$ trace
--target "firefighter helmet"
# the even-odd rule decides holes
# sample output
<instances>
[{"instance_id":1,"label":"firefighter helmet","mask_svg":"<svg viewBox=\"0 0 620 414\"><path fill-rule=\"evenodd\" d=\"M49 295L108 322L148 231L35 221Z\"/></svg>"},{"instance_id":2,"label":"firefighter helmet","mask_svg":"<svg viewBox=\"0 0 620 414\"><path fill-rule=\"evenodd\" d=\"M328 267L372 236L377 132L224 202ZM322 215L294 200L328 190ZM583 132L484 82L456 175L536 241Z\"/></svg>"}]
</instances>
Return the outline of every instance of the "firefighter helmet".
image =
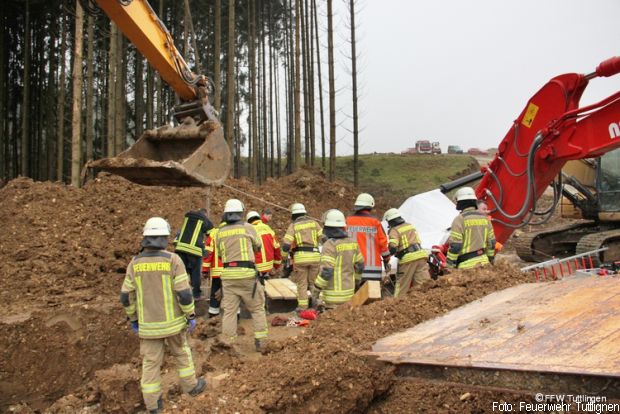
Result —
<instances>
[{"instance_id":1,"label":"firefighter helmet","mask_svg":"<svg viewBox=\"0 0 620 414\"><path fill-rule=\"evenodd\" d=\"M398 209L394 208L390 208L390 209L386 211L383 217L383 220L388 221L388 222L396 218L401 217L401 215Z\"/></svg>"},{"instance_id":2,"label":"firefighter helmet","mask_svg":"<svg viewBox=\"0 0 620 414\"><path fill-rule=\"evenodd\" d=\"M158 217L152 217L147 220L144 226L143 232L143 236L170 236L170 226L168 222L164 218Z\"/></svg>"},{"instance_id":3,"label":"firefighter helmet","mask_svg":"<svg viewBox=\"0 0 620 414\"><path fill-rule=\"evenodd\" d=\"M336 209L332 209L327 211L324 222L325 226L330 227L346 227L346 222L344 214L340 211Z\"/></svg>"},{"instance_id":4,"label":"firefighter helmet","mask_svg":"<svg viewBox=\"0 0 620 414\"><path fill-rule=\"evenodd\" d=\"M362 193L360 194L359 194L356 200L354 205L356 209L373 208L374 208L375 204L374 198L369 194L367 193Z\"/></svg>"},{"instance_id":5,"label":"firefighter helmet","mask_svg":"<svg viewBox=\"0 0 620 414\"><path fill-rule=\"evenodd\" d=\"M244 210L244 206L242 202L240 200L236 199L228 199L225 205L224 212L225 213L242 213Z\"/></svg>"},{"instance_id":6,"label":"firefighter helmet","mask_svg":"<svg viewBox=\"0 0 620 414\"><path fill-rule=\"evenodd\" d=\"M305 214L307 213L306 209L304 205L300 203L295 203L291 205L290 209L292 214Z\"/></svg>"},{"instance_id":7,"label":"firefighter helmet","mask_svg":"<svg viewBox=\"0 0 620 414\"><path fill-rule=\"evenodd\" d=\"M251 211L247 213L246 217L246 221L250 222L249 221L254 218L259 218L260 220L260 214L256 211Z\"/></svg>"},{"instance_id":8,"label":"firefighter helmet","mask_svg":"<svg viewBox=\"0 0 620 414\"><path fill-rule=\"evenodd\" d=\"M454 197L454 201L459 202L457 201L472 200L477 200L474 189L470 187L463 187L459 189L455 193Z\"/></svg>"}]
</instances>

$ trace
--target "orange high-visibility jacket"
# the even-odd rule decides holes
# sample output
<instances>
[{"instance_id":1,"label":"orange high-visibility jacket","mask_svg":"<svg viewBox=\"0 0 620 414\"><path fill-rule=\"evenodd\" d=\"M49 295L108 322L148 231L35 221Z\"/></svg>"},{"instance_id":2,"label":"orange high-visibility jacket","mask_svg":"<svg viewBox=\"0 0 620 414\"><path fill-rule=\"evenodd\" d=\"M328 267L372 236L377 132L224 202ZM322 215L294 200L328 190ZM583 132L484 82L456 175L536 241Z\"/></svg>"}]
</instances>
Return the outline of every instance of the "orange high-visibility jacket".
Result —
<instances>
[{"instance_id":1,"label":"orange high-visibility jacket","mask_svg":"<svg viewBox=\"0 0 620 414\"><path fill-rule=\"evenodd\" d=\"M357 241L364 259L365 267L362 276L362 280L381 280L382 266L382 260L389 256L388 239L382 226L380 221L369 213L365 211L360 211L346 218L347 230L350 237Z\"/></svg>"},{"instance_id":2,"label":"orange high-visibility jacket","mask_svg":"<svg viewBox=\"0 0 620 414\"><path fill-rule=\"evenodd\" d=\"M222 227L222 223L219 226L211 230L207 235L205 243L205 248L206 254L203 259L202 270L203 273L209 272L210 278L219 278L221 274L223 268L223 264L221 259L217 251L214 241L214 235L218 232L220 227Z\"/></svg>"},{"instance_id":3,"label":"orange high-visibility jacket","mask_svg":"<svg viewBox=\"0 0 620 414\"><path fill-rule=\"evenodd\" d=\"M254 225L257 233L262 240L262 246L260 251L255 253L255 259L256 267L259 272L264 273L271 271L274 268L278 269L282 262L280 249L280 245L274 232L271 227L259 220L255 220L252 224Z\"/></svg>"}]
</instances>

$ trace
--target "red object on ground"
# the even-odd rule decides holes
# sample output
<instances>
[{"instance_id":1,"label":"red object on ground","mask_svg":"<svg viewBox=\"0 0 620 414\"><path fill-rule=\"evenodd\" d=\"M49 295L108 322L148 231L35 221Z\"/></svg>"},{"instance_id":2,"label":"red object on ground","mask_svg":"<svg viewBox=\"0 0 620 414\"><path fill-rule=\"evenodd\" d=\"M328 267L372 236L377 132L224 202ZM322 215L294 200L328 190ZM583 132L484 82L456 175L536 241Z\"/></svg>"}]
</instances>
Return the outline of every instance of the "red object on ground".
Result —
<instances>
[{"instance_id":1,"label":"red object on ground","mask_svg":"<svg viewBox=\"0 0 620 414\"><path fill-rule=\"evenodd\" d=\"M317 319L318 312L316 310L312 309L308 309L299 312L299 317L300 317L307 320L313 320Z\"/></svg>"}]
</instances>

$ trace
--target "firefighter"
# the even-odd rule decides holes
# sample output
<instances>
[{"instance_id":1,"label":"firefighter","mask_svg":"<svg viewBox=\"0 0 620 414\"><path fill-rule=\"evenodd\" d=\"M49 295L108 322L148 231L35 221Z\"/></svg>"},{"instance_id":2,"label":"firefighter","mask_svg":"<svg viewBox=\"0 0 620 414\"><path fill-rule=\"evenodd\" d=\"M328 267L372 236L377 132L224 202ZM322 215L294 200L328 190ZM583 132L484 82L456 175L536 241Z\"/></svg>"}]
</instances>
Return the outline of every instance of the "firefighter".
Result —
<instances>
[{"instance_id":1,"label":"firefighter","mask_svg":"<svg viewBox=\"0 0 620 414\"><path fill-rule=\"evenodd\" d=\"M390 256L387 237L379 220L371 214L375 204L374 198L370 194L364 193L360 193L355 202L354 209L355 213L346 219L347 231L350 237L357 240L365 262L365 267L362 276L362 283L368 280L375 280L380 281L382 278L382 260L387 269Z\"/></svg>"},{"instance_id":2,"label":"firefighter","mask_svg":"<svg viewBox=\"0 0 620 414\"><path fill-rule=\"evenodd\" d=\"M243 222L243 215L244 207L242 201L235 199L229 199L225 205L223 220L227 223L219 229L215 235L214 242L222 261L223 267L220 275L223 290L222 305L224 312L222 326L222 332L226 341L234 342L237 335L237 311L242 300L252 316L256 351L260 351L267 336L267 325L265 311L265 299L264 288L258 281L257 271L255 265L255 252L261 252L261 241L252 225Z\"/></svg>"},{"instance_id":3,"label":"firefighter","mask_svg":"<svg viewBox=\"0 0 620 414\"><path fill-rule=\"evenodd\" d=\"M361 274L364 269L364 260L356 240L349 237L345 229L346 221L343 213L335 208L327 212L325 216L323 234L326 240L323 245L320 258L320 268L319 273L314 283L316 287L321 293L321 300L328 309L349 301L353 297L356 286L361 282ZM319 292L315 292L316 299Z\"/></svg>"},{"instance_id":4,"label":"firefighter","mask_svg":"<svg viewBox=\"0 0 620 414\"><path fill-rule=\"evenodd\" d=\"M201 273L204 253L205 255L205 235L214 227L206 216L206 209L201 209L197 211L190 211L185 214L183 223L180 231L175 241L175 251L181 258L190 276L190 281L193 293L195 299L200 299L202 295L201 284Z\"/></svg>"},{"instance_id":5,"label":"firefighter","mask_svg":"<svg viewBox=\"0 0 620 414\"><path fill-rule=\"evenodd\" d=\"M487 216L478 210L476 195L472 187L462 187L455 193L456 208L461 212L452 222L450 235L448 241L448 249L447 262L449 267L455 267L461 269L468 269L493 263L496 243L493 228L491 222Z\"/></svg>"},{"instance_id":6,"label":"firefighter","mask_svg":"<svg viewBox=\"0 0 620 414\"><path fill-rule=\"evenodd\" d=\"M270 226L263 222L259 213L255 211L250 211L246 217L247 222L253 225L257 234L261 238L262 244L261 252L255 252L255 257L256 267L260 274L261 278L261 282L264 286L264 281L280 267L282 262L281 258L280 245L274 232Z\"/></svg>"},{"instance_id":7,"label":"firefighter","mask_svg":"<svg viewBox=\"0 0 620 414\"><path fill-rule=\"evenodd\" d=\"M141 387L146 408L151 413L156 413L163 408L161 382L161 367L164 357L164 348L166 344L175 360L182 390L194 397L204 391L207 382L202 378L196 379L193 361L186 335L186 330L192 331L195 327L194 300L184 265L179 256L166 250L171 228L165 219L158 217L148 219L144 227L141 253L132 259L127 269L121 292L120 299L133 329L140 338L140 352L143 357Z\"/></svg>"},{"instance_id":8,"label":"firefighter","mask_svg":"<svg viewBox=\"0 0 620 414\"><path fill-rule=\"evenodd\" d=\"M221 222L218 226L210 231L207 236L205 243L205 248L206 254L203 260L203 273L208 275L211 280L211 285L209 303L208 314L210 318L213 317L218 316L220 312L220 305L222 296L221 283L221 272L223 267L222 262L214 242L215 236L221 227L222 227L227 223Z\"/></svg>"},{"instance_id":9,"label":"firefighter","mask_svg":"<svg viewBox=\"0 0 620 414\"><path fill-rule=\"evenodd\" d=\"M430 276L427 262L428 254L421 246L420 240L416 230L413 225L406 222L397 208L391 208L384 213L383 220L387 221L389 228L389 248L390 254L395 255L398 260L398 268L396 276L395 297L401 296L406 294L413 282L414 286L419 285L426 281L430 280Z\"/></svg>"},{"instance_id":10,"label":"firefighter","mask_svg":"<svg viewBox=\"0 0 620 414\"><path fill-rule=\"evenodd\" d=\"M297 286L298 302L298 310L304 309L308 309L308 288L314 291L314 281L318 273L320 258L319 241L322 236L322 232L321 225L315 220L307 216L307 212L303 204L299 203L295 203L291 205L291 214L292 222L289 226L283 239L282 248L282 252L292 257L294 265L290 278Z\"/></svg>"}]
</instances>

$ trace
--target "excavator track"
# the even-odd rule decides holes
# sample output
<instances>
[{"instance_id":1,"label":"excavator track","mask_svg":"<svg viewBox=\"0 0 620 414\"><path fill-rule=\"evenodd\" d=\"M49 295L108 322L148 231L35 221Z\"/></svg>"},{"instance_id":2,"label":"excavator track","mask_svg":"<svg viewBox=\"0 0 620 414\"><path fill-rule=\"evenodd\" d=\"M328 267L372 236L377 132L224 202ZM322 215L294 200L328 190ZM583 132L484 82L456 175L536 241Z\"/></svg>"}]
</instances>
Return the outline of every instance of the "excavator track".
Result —
<instances>
[{"instance_id":1,"label":"excavator track","mask_svg":"<svg viewBox=\"0 0 620 414\"><path fill-rule=\"evenodd\" d=\"M536 232L526 233L517 239L514 244L518 255L523 261L534 262L548 260L553 257L561 257L588 252L605 246L609 249L599 255L597 265L604 262L620 261L620 228L612 228L593 222L586 222L555 227Z\"/></svg>"},{"instance_id":2,"label":"excavator track","mask_svg":"<svg viewBox=\"0 0 620 414\"><path fill-rule=\"evenodd\" d=\"M585 222L554 227L535 232L523 233L519 238L515 239L514 245L518 256L523 260L527 262L540 262L555 257L567 256L575 253L577 244L584 235L596 230L598 227L595 222Z\"/></svg>"},{"instance_id":3,"label":"excavator track","mask_svg":"<svg viewBox=\"0 0 620 414\"><path fill-rule=\"evenodd\" d=\"M593 263L597 266L604 263L620 261L620 228L616 228L587 235L580 239L575 250L577 254L587 252L605 247L609 249L600 253L598 257L592 258L599 261L597 263Z\"/></svg>"}]
</instances>

